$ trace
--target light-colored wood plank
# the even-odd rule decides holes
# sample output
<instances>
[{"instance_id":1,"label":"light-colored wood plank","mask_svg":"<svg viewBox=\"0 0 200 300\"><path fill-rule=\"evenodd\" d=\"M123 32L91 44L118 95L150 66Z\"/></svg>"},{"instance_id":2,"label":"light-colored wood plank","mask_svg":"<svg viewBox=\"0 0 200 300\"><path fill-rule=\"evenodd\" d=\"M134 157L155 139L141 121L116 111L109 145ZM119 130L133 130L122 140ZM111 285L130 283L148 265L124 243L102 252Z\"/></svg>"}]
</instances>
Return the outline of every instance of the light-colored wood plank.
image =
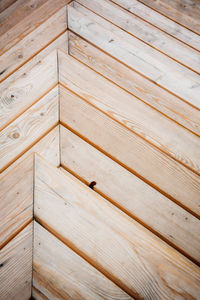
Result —
<instances>
[{"instance_id":1,"label":"light-colored wood plank","mask_svg":"<svg viewBox=\"0 0 200 300\"><path fill-rule=\"evenodd\" d=\"M199 52L180 42L175 39L157 28L146 22L142 20L136 16L126 11L118 6L107 0L76 0L81 4L90 9L97 14L102 17L116 25L120 28L143 41L152 47L156 49L189 68L198 73L200 73L200 54Z\"/></svg>"},{"instance_id":2,"label":"light-colored wood plank","mask_svg":"<svg viewBox=\"0 0 200 300\"><path fill-rule=\"evenodd\" d=\"M69 54L87 65L99 73L120 86L143 101L190 130L200 136L200 114L198 110L184 102L179 100L177 97L166 91L142 76L127 67L81 38L73 33L69 32Z\"/></svg>"},{"instance_id":3,"label":"light-colored wood plank","mask_svg":"<svg viewBox=\"0 0 200 300\"><path fill-rule=\"evenodd\" d=\"M0 299L4 300L5 299L26 300L30 299L31 295L31 288L32 266L32 223L26 227L12 240L0 251L0 268L1 272L0 281Z\"/></svg>"},{"instance_id":4,"label":"light-colored wood plank","mask_svg":"<svg viewBox=\"0 0 200 300\"><path fill-rule=\"evenodd\" d=\"M200 36L166 17L147 6L143 4L136 0L113 0L111 1L115 3L146 21L147 21L158 28L170 35L187 44L195 49L200 51Z\"/></svg>"},{"instance_id":5,"label":"light-colored wood plank","mask_svg":"<svg viewBox=\"0 0 200 300\"><path fill-rule=\"evenodd\" d=\"M52 165L59 166L60 164L60 160L59 139L59 126L57 126L53 129L40 140L33 146L27 151L22 155L0 174L0 181L3 176L4 176L9 172L21 162L31 154L35 153L35 152L39 154L46 159L50 161Z\"/></svg>"},{"instance_id":6,"label":"light-colored wood plank","mask_svg":"<svg viewBox=\"0 0 200 300\"><path fill-rule=\"evenodd\" d=\"M29 222L30 222L33 216L33 153L36 152L46 159L52 164L56 166L60 165L59 150L59 127L57 126L48 134L0 175L0 249Z\"/></svg>"},{"instance_id":7,"label":"light-colored wood plank","mask_svg":"<svg viewBox=\"0 0 200 300\"><path fill-rule=\"evenodd\" d=\"M16 235L33 217L33 161L32 156L29 156L4 177L0 181L0 232L0 248L5 247L3 246Z\"/></svg>"},{"instance_id":8,"label":"light-colored wood plank","mask_svg":"<svg viewBox=\"0 0 200 300\"><path fill-rule=\"evenodd\" d=\"M33 8L31 9L33 10L31 14L22 19L22 21L17 23L16 25L9 30L5 32L6 33L1 36L0 37L0 55L1 55L12 47L22 39L28 34L33 31L55 13L69 2L69 0L44 0L38 0L44 4L39 6L40 7L35 6L35 1L32 1Z\"/></svg>"},{"instance_id":9,"label":"light-colored wood plank","mask_svg":"<svg viewBox=\"0 0 200 300\"><path fill-rule=\"evenodd\" d=\"M54 127L58 123L59 119L58 102L58 88L57 86L47 94L39 101L30 108L23 114L13 122L0 133L0 170L1 172L10 164L36 142L40 138L48 131Z\"/></svg>"},{"instance_id":10,"label":"light-colored wood plank","mask_svg":"<svg viewBox=\"0 0 200 300\"><path fill-rule=\"evenodd\" d=\"M61 122L65 124L87 140L92 144L135 174L135 173L152 185L178 202L194 213L195 215L200 216L200 180L199 176L195 174L174 160L164 154L156 148L147 143L141 138L131 132L126 128L113 120L100 111L95 108L79 97L62 87L60 87L61 117Z\"/></svg>"},{"instance_id":11,"label":"light-colored wood plank","mask_svg":"<svg viewBox=\"0 0 200 300\"><path fill-rule=\"evenodd\" d=\"M200 139L195 135L158 112L122 89L87 67L68 55L60 51L59 52L59 81L66 87L82 97L87 101L105 113L109 116L128 128L132 131L160 149L165 153L176 159L179 162L200 174Z\"/></svg>"},{"instance_id":12,"label":"light-colored wood plank","mask_svg":"<svg viewBox=\"0 0 200 300\"><path fill-rule=\"evenodd\" d=\"M45 47L55 39L59 35L67 28L66 21L66 7L64 7L37 28L23 39L19 41L16 45L7 51L0 57L1 71L0 82L4 79L14 71L21 66L34 55ZM54 42L55 49L56 48L60 47L61 41L62 40L63 44L65 39L66 43L66 50L67 48L67 37L63 37Z\"/></svg>"},{"instance_id":13,"label":"light-colored wood plank","mask_svg":"<svg viewBox=\"0 0 200 300\"><path fill-rule=\"evenodd\" d=\"M106 299L120 300L133 299L107 278L88 263L50 233L36 222L34 222L34 246L33 269L33 286L43 295L48 299L91 299L95 300Z\"/></svg>"},{"instance_id":14,"label":"light-colored wood plank","mask_svg":"<svg viewBox=\"0 0 200 300\"><path fill-rule=\"evenodd\" d=\"M199 75L185 67L139 40L111 23L100 17L76 2L72 2L68 7L68 27L73 31L92 43L102 49L133 69L145 76L160 86L166 89L180 97L194 106L200 109L200 102L198 94L200 93L200 79Z\"/></svg>"},{"instance_id":15,"label":"light-colored wood plank","mask_svg":"<svg viewBox=\"0 0 200 300\"><path fill-rule=\"evenodd\" d=\"M132 296L136 296L140 299L172 299L178 295L183 299L187 297L190 298L198 299L200 295L200 269L198 267L136 222L123 213L110 203L77 180L65 174L46 163L40 158L36 156L35 161L35 217L44 225L52 231L63 241L70 244L72 248L77 250L84 257L99 269L104 271L110 279L111 279Z\"/></svg>"},{"instance_id":16,"label":"light-colored wood plank","mask_svg":"<svg viewBox=\"0 0 200 300\"><path fill-rule=\"evenodd\" d=\"M1 129L10 123L22 113L39 99L41 98L50 90L57 84L57 52L55 49L54 51L41 60L38 56L35 57L16 72L2 82L0 84L1 95L0 100L0 129Z\"/></svg>"},{"instance_id":17,"label":"light-colored wood plank","mask_svg":"<svg viewBox=\"0 0 200 300\"><path fill-rule=\"evenodd\" d=\"M197 9L197 18L194 18L194 14L191 15L187 13L190 12L190 8L188 12L189 5L190 7L194 6L194 9L196 9L198 5L198 1L193 0L191 1L183 0L177 1L179 0L173 1L165 1L143 0L138 0L142 3L154 9L160 13L164 15L178 23L195 32L200 35L200 28L199 15L200 9ZM176 7L173 7L173 3L174 1L175 6Z\"/></svg>"},{"instance_id":18,"label":"light-colored wood plank","mask_svg":"<svg viewBox=\"0 0 200 300\"><path fill-rule=\"evenodd\" d=\"M60 127L61 150L61 165L79 178L88 185L93 181L97 182L93 189L104 196L119 207L144 224L155 232L162 236L165 240L169 241L179 249L196 261L200 263L200 239L199 235L200 229L200 221L157 191L148 185L140 179L106 156L77 136L62 126ZM190 242L188 245L188 236L190 236Z\"/></svg>"}]
</instances>

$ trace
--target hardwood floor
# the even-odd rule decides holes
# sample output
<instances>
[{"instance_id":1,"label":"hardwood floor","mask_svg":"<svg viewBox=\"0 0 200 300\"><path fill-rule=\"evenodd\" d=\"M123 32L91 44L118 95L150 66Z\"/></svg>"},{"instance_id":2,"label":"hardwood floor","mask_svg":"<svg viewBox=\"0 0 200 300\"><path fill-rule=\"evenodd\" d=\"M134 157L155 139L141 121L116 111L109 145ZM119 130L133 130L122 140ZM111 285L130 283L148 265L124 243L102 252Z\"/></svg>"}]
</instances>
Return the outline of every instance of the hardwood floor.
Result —
<instances>
[{"instance_id":1,"label":"hardwood floor","mask_svg":"<svg viewBox=\"0 0 200 300\"><path fill-rule=\"evenodd\" d=\"M139 299L153 300L174 299L200 299L200 74L200 10L199 1L135 0L36 0L1 0L0 5L0 255L0 300L57 299Z\"/></svg>"}]
</instances>

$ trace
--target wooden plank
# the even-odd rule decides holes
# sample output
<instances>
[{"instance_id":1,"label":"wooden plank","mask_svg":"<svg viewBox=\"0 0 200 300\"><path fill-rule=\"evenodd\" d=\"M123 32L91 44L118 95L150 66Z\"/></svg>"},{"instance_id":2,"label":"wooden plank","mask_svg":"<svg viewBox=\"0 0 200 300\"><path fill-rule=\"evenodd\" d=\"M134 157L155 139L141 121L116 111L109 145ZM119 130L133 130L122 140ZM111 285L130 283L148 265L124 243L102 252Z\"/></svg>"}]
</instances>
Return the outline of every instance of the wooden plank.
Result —
<instances>
[{"instance_id":1,"label":"wooden plank","mask_svg":"<svg viewBox=\"0 0 200 300\"><path fill-rule=\"evenodd\" d=\"M168 90L182 99L200 109L200 102L198 94L200 93L200 79L199 75L185 67L144 43L111 23L100 17L76 2L72 2L68 7L68 27L76 33L113 56L122 62L162 87Z\"/></svg>"},{"instance_id":2,"label":"wooden plank","mask_svg":"<svg viewBox=\"0 0 200 300\"><path fill-rule=\"evenodd\" d=\"M137 220L164 238L200 264L200 239L199 235L200 229L200 221L141 180L108 157L62 126L60 129L61 149L61 165L79 178L88 185L92 182L97 182L93 189L101 194ZM188 245L188 236L190 236L190 242Z\"/></svg>"},{"instance_id":3,"label":"wooden plank","mask_svg":"<svg viewBox=\"0 0 200 300\"><path fill-rule=\"evenodd\" d=\"M191 298L198 299L200 295L200 269L194 264L136 222L123 213L110 203L77 180L52 167L43 160L36 156L35 165L35 217L44 225L64 242L69 245L95 266L98 270L102 270L105 274L122 288L130 295L142 299L156 298L161 299L172 299L178 295L183 298Z\"/></svg>"},{"instance_id":4,"label":"wooden plank","mask_svg":"<svg viewBox=\"0 0 200 300\"><path fill-rule=\"evenodd\" d=\"M0 133L0 170L1 172L10 164L26 151L26 149L30 147L48 131L54 127L58 123L59 119L58 104L58 87L56 87L52 90L39 101L30 108L23 114L13 122Z\"/></svg>"},{"instance_id":5,"label":"wooden plank","mask_svg":"<svg viewBox=\"0 0 200 300\"><path fill-rule=\"evenodd\" d=\"M5 10L16 1L14 0L1 0L0 3L0 12L3 12Z\"/></svg>"},{"instance_id":6,"label":"wooden plank","mask_svg":"<svg viewBox=\"0 0 200 300\"><path fill-rule=\"evenodd\" d=\"M34 55L45 47L50 43L65 30L67 26L66 23L66 7L64 7L46 21L39 26L39 27L29 34L23 39L19 41L16 45L7 51L0 57L1 69L3 73L0 77L0 82L7 77L13 72L27 61ZM66 42L66 49L67 47L67 38L63 36L62 38L55 42L54 41L55 48L60 46L61 39Z\"/></svg>"},{"instance_id":7,"label":"wooden plank","mask_svg":"<svg viewBox=\"0 0 200 300\"><path fill-rule=\"evenodd\" d=\"M80 61L84 63L99 73L115 83L151 106L190 130L200 136L200 122L199 111L193 107L182 101L175 96L161 88L147 79L127 67L108 55L73 33L69 32L69 54Z\"/></svg>"},{"instance_id":8,"label":"wooden plank","mask_svg":"<svg viewBox=\"0 0 200 300\"><path fill-rule=\"evenodd\" d=\"M39 154L46 159L50 161L52 165L59 166L60 164L60 160L59 139L59 126L57 126L53 129L43 137L33 146L22 155L15 161L6 169L1 173L0 174L0 181L3 176L4 176L9 172L16 166L31 154L35 152Z\"/></svg>"},{"instance_id":9,"label":"wooden plank","mask_svg":"<svg viewBox=\"0 0 200 300\"><path fill-rule=\"evenodd\" d=\"M195 49L200 51L200 36L166 17L147 6L141 3L137 0L131 0L133 1L125 0L113 0L111 1L119 5L133 14L136 15L142 19L149 22L151 24L162 30L168 34L187 44Z\"/></svg>"},{"instance_id":10,"label":"wooden plank","mask_svg":"<svg viewBox=\"0 0 200 300\"><path fill-rule=\"evenodd\" d=\"M26 300L30 299L31 295L31 288L32 266L32 224L30 224L26 227L12 240L0 251L0 264L1 268L0 287L0 299L12 299L19 300L23 299Z\"/></svg>"},{"instance_id":11,"label":"wooden plank","mask_svg":"<svg viewBox=\"0 0 200 300\"><path fill-rule=\"evenodd\" d=\"M11 29L26 17L30 17L31 13L36 9L36 10L40 8L47 0L34 0L34 4L32 0L28 0L22 5L21 5L10 15L1 23L0 32L0 34L1 36L7 32Z\"/></svg>"},{"instance_id":12,"label":"wooden plank","mask_svg":"<svg viewBox=\"0 0 200 300\"><path fill-rule=\"evenodd\" d=\"M93 300L108 299L118 300L133 299L107 278L69 248L36 222L34 222L34 246L33 269L33 286L47 299L89 299Z\"/></svg>"},{"instance_id":13,"label":"wooden plank","mask_svg":"<svg viewBox=\"0 0 200 300\"><path fill-rule=\"evenodd\" d=\"M40 141L5 171L0 175L0 249L4 246L29 222L30 222L33 216L33 153L35 152L39 154L56 166L60 165L59 152L59 129L58 126L48 134Z\"/></svg>"},{"instance_id":14,"label":"wooden plank","mask_svg":"<svg viewBox=\"0 0 200 300\"><path fill-rule=\"evenodd\" d=\"M25 5L23 4L27 1L25 0L20 0L8 1L6 1L11 3L9 4L4 6L4 10L2 12L1 9L1 3L5 1L3 0L0 3L0 27L2 22L3 24L3 21L7 19L13 12L17 11L20 7L20 6Z\"/></svg>"},{"instance_id":15,"label":"wooden plank","mask_svg":"<svg viewBox=\"0 0 200 300\"><path fill-rule=\"evenodd\" d=\"M200 73L200 54L199 52L180 42L175 39L157 28L146 22L134 15L107 0L78 0L79 3L90 9L95 13L109 21L125 31L149 45L189 68L198 73Z\"/></svg>"},{"instance_id":16,"label":"wooden plank","mask_svg":"<svg viewBox=\"0 0 200 300\"><path fill-rule=\"evenodd\" d=\"M55 13L69 2L69 0L44 0L38 0L44 4L39 6L40 7L35 6L35 1L33 1L32 13L24 18L13 27L4 34L0 36L0 55L1 55L12 47L22 39L28 34L33 31Z\"/></svg>"},{"instance_id":17,"label":"wooden plank","mask_svg":"<svg viewBox=\"0 0 200 300\"><path fill-rule=\"evenodd\" d=\"M33 104L51 90L57 83L57 52L55 49L54 51L41 60L38 56L35 57L29 62L1 83L0 84L1 95L0 100L0 129L4 128L21 114Z\"/></svg>"},{"instance_id":18,"label":"wooden plank","mask_svg":"<svg viewBox=\"0 0 200 300\"><path fill-rule=\"evenodd\" d=\"M192 6L196 7L197 1L186 1L188 0L182 1L174 1L176 6L177 7L173 7L172 3L174 2L170 1L164 1L142 0L138 0L142 3L154 9L160 13L164 15L185 27L193 31L198 34L200 34L200 30L199 17L194 19L194 15L190 16L187 9L188 5L186 7L186 3ZM197 13L198 14L200 10L198 8ZM186 12L183 11L186 9Z\"/></svg>"},{"instance_id":19,"label":"wooden plank","mask_svg":"<svg viewBox=\"0 0 200 300\"><path fill-rule=\"evenodd\" d=\"M129 170L163 193L195 214L200 217L200 206L199 202L200 188L200 177L169 157L165 155L155 147L147 143L141 138L131 132L126 128L113 120L100 111L95 108L79 97L62 87L60 87L61 123L65 124L93 145L102 151Z\"/></svg>"},{"instance_id":20,"label":"wooden plank","mask_svg":"<svg viewBox=\"0 0 200 300\"><path fill-rule=\"evenodd\" d=\"M60 51L59 52L59 81L66 87L82 97L87 101L129 129L160 149L164 152L191 169L200 174L200 138L188 131L171 120L162 115L157 111L148 106L116 85L106 79L68 55Z\"/></svg>"}]
</instances>

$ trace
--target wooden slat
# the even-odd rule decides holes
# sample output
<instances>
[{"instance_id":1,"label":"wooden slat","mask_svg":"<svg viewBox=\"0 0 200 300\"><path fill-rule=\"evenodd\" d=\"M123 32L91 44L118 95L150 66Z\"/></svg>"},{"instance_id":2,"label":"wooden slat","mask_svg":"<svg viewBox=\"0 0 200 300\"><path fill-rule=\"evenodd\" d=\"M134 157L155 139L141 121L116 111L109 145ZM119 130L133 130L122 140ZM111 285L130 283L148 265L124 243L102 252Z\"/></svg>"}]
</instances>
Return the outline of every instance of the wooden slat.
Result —
<instances>
[{"instance_id":1,"label":"wooden slat","mask_svg":"<svg viewBox=\"0 0 200 300\"><path fill-rule=\"evenodd\" d=\"M29 222L30 222L33 216L33 153L36 152L48 160L52 164L56 166L60 165L59 152L59 128L56 127L40 141L5 171L0 175L0 249Z\"/></svg>"},{"instance_id":2,"label":"wooden slat","mask_svg":"<svg viewBox=\"0 0 200 300\"><path fill-rule=\"evenodd\" d=\"M46 159L50 161L53 165L58 166L60 165L60 161L59 140L59 126L57 126L53 129L40 140L33 146L21 156L6 169L1 173L0 174L0 181L3 176L4 176L9 172L16 166L31 154L35 152L39 154Z\"/></svg>"},{"instance_id":3,"label":"wooden slat","mask_svg":"<svg viewBox=\"0 0 200 300\"><path fill-rule=\"evenodd\" d=\"M4 53L0 58L2 76L1 74L0 78L0 82L4 79L34 55L45 47L55 39L59 35L66 29L66 8L64 7L42 24L35 30L28 35L13 47L9 50ZM55 48L60 48L61 40L66 42L66 49L67 47L67 37L61 37L58 41L54 42ZM53 48L53 45L50 46Z\"/></svg>"},{"instance_id":4,"label":"wooden slat","mask_svg":"<svg viewBox=\"0 0 200 300\"><path fill-rule=\"evenodd\" d=\"M56 87L52 90L39 101L30 108L23 114L13 122L0 133L0 170L1 172L10 164L30 147L43 135L57 124L59 120L58 103L58 87Z\"/></svg>"},{"instance_id":5,"label":"wooden slat","mask_svg":"<svg viewBox=\"0 0 200 300\"><path fill-rule=\"evenodd\" d=\"M178 23L184 26L197 33L198 34L200 34L200 29L199 16L200 8L198 8L198 1L193 0L191 1L185 0L175 1L166 1L142 0L138 0L141 2L154 9L160 13L168 17ZM196 14L192 13L191 15L189 14L190 10L187 9L191 6L191 7L194 6L194 10L192 11L196 10ZM193 17L197 14L197 18ZM174 2L175 6L174 8L173 5L174 7L173 2Z\"/></svg>"},{"instance_id":6,"label":"wooden slat","mask_svg":"<svg viewBox=\"0 0 200 300\"><path fill-rule=\"evenodd\" d=\"M17 11L20 7L20 6L24 5L24 3L28 0L22 0L6 1L11 3L7 6L7 4L2 12L1 11L1 3L5 1L3 0L1 1L0 2L0 27L2 22L3 24L3 21L7 19L13 12Z\"/></svg>"},{"instance_id":7,"label":"wooden slat","mask_svg":"<svg viewBox=\"0 0 200 300\"><path fill-rule=\"evenodd\" d=\"M57 84L57 51L55 50L45 58L40 61L40 57L35 57L29 62L13 74L0 84L1 95L0 100L0 130L7 125L16 118L40 98L42 97L51 89Z\"/></svg>"},{"instance_id":8,"label":"wooden slat","mask_svg":"<svg viewBox=\"0 0 200 300\"><path fill-rule=\"evenodd\" d=\"M107 0L78 0L79 3L90 9L97 14L102 17L116 25L120 28L138 38L146 43L156 49L182 64L199 73L200 73L200 53L197 51L171 37L167 34L148 23L128 12L118 6Z\"/></svg>"},{"instance_id":9,"label":"wooden slat","mask_svg":"<svg viewBox=\"0 0 200 300\"><path fill-rule=\"evenodd\" d=\"M33 269L33 286L43 295L48 299L87 299L96 300L105 299L122 300L133 299L113 283L107 278L74 252L36 222L34 222L34 246Z\"/></svg>"},{"instance_id":10,"label":"wooden slat","mask_svg":"<svg viewBox=\"0 0 200 300\"><path fill-rule=\"evenodd\" d=\"M61 125L60 131L61 147L61 165L74 174L88 185L92 182L96 182L94 190L109 199L119 207L144 224L163 237L196 261L200 263L200 240L199 236L200 228L200 221L154 189L106 156ZM190 236L190 242L188 245L188 236Z\"/></svg>"},{"instance_id":11,"label":"wooden slat","mask_svg":"<svg viewBox=\"0 0 200 300\"><path fill-rule=\"evenodd\" d=\"M4 34L0 36L0 55L1 55L12 47L22 39L28 34L33 31L55 13L69 2L69 0L39 0L39 1L44 4L39 6L40 7L35 6L35 1L32 1L32 13L24 18L13 27Z\"/></svg>"},{"instance_id":12,"label":"wooden slat","mask_svg":"<svg viewBox=\"0 0 200 300\"><path fill-rule=\"evenodd\" d=\"M195 49L200 51L200 37L199 35L176 23L168 18L136 0L113 0L111 1L117 4L146 21L167 33L168 34L187 44Z\"/></svg>"},{"instance_id":13,"label":"wooden slat","mask_svg":"<svg viewBox=\"0 0 200 300\"><path fill-rule=\"evenodd\" d=\"M82 64L81 64L76 60L60 51L59 52L59 81L66 87L82 97L90 103L140 136L186 166L200 174L200 138L188 131L171 120L162 115L158 112L128 93Z\"/></svg>"},{"instance_id":14,"label":"wooden slat","mask_svg":"<svg viewBox=\"0 0 200 300\"><path fill-rule=\"evenodd\" d=\"M50 166L37 156L35 162L35 205L34 207L36 220L38 220L57 235L61 240L70 245L80 253L98 269L103 271L111 279L132 296L141 299L157 298L158 299L172 299L178 295L183 298L191 298L198 299L200 295L200 269L187 259L136 222L121 212L114 206L77 180Z\"/></svg>"},{"instance_id":15,"label":"wooden slat","mask_svg":"<svg viewBox=\"0 0 200 300\"><path fill-rule=\"evenodd\" d=\"M1 0L0 3L0 12L3 12L5 10L17 0Z\"/></svg>"},{"instance_id":16,"label":"wooden slat","mask_svg":"<svg viewBox=\"0 0 200 300\"><path fill-rule=\"evenodd\" d=\"M30 299L31 295L31 288L32 266L32 224L30 224L26 227L12 240L0 251L0 270L1 274L0 279L0 299L5 299L26 300Z\"/></svg>"},{"instance_id":17,"label":"wooden slat","mask_svg":"<svg viewBox=\"0 0 200 300\"><path fill-rule=\"evenodd\" d=\"M100 111L96 109L79 97L62 87L60 87L61 117L61 122L65 124L98 148L99 148L109 156L127 168L132 172L137 174L159 190L176 200L191 211L198 216L200 215L200 206L199 202L200 188L200 181L199 176L195 174L169 157L165 155L160 151L146 142L141 138L131 132L126 128L113 120Z\"/></svg>"},{"instance_id":18,"label":"wooden slat","mask_svg":"<svg viewBox=\"0 0 200 300\"><path fill-rule=\"evenodd\" d=\"M146 103L195 133L200 136L200 115L199 111L171 94L150 81L114 59L108 55L73 33L69 32L69 54L87 65L99 73L117 84Z\"/></svg>"},{"instance_id":19,"label":"wooden slat","mask_svg":"<svg viewBox=\"0 0 200 300\"><path fill-rule=\"evenodd\" d=\"M102 49L133 69L145 76L160 86L161 86L175 94L196 107L200 108L200 102L198 94L200 93L200 79L199 75L178 63L129 34L128 33L102 18L92 12L76 2L72 2L68 7L68 27L73 31L92 43Z\"/></svg>"}]
</instances>

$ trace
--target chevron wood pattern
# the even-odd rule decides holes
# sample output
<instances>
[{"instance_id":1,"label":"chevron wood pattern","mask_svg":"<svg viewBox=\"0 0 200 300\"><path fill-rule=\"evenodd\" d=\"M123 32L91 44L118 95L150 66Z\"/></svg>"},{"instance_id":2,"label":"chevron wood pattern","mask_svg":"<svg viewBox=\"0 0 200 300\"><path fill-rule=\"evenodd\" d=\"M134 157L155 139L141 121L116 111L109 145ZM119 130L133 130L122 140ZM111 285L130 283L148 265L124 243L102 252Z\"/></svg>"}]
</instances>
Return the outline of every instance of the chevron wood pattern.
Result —
<instances>
[{"instance_id":1,"label":"chevron wood pattern","mask_svg":"<svg viewBox=\"0 0 200 300\"><path fill-rule=\"evenodd\" d=\"M176 299L185 300L200 299L200 102L199 98L200 84L200 7L197 0L172 1L114 0L1 0L0 8L0 300L57 299L105 299L114 300L143 299L147 300Z\"/></svg>"}]
</instances>

